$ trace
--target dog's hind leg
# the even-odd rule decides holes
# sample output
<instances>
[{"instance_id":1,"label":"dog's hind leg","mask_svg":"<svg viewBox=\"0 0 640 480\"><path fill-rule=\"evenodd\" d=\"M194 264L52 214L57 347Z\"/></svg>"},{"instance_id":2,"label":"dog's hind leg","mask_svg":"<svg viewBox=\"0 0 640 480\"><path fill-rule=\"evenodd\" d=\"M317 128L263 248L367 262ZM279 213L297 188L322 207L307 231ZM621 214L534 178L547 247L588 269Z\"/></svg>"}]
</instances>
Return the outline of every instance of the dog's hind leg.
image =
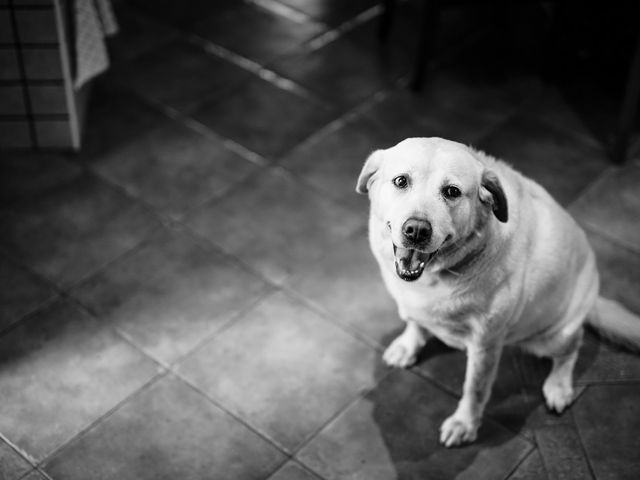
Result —
<instances>
[{"instance_id":1,"label":"dog's hind leg","mask_svg":"<svg viewBox=\"0 0 640 480\"><path fill-rule=\"evenodd\" d=\"M406 327L402 334L397 337L393 341L385 351L383 355L383 359L386 364L390 366L404 368L410 367L416 362L418 353L425 344L426 340L424 333L417 323L411 320L406 320Z\"/></svg>"},{"instance_id":2,"label":"dog's hind leg","mask_svg":"<svg viewBox=\"0 0 640 480\"><path fill-rule=\"evenodd\" d=\"M584 329L580 328L569 340L559 352L552 356L552 368L543 385L543 393L546 403L548 409L557 413L562 413L572 402L574 397L573 384L573 371L578 355Z\"/></svg>"}]
</instances>

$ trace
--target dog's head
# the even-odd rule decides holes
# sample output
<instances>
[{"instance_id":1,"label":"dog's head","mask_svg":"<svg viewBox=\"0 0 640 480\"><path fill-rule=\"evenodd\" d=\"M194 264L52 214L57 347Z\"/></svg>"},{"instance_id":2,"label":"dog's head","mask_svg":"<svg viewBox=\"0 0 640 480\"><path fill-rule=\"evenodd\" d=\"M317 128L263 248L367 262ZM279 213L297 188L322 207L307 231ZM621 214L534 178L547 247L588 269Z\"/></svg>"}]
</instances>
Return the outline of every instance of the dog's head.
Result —
<instances>
[{"instance_id":1,"label":"dog's head","mask_svg":"<svg viewBox=\"0 0 640 480\"><path fill-rule=\"evenodd\" d=\"M507 200L500 182L495 173L485 167L474 155L474 151L461 144L437 138L410 138L389 149L374 151L366 161L357 182L356 192L370 194L372 214L386 225L393 245L396 262L396 272L403 280L410 281L418 279L426 266L441 252L454 249L465 242L480 226L484 226L492 215L501 222L508 222Z\"/></svg>"}]
</instances>

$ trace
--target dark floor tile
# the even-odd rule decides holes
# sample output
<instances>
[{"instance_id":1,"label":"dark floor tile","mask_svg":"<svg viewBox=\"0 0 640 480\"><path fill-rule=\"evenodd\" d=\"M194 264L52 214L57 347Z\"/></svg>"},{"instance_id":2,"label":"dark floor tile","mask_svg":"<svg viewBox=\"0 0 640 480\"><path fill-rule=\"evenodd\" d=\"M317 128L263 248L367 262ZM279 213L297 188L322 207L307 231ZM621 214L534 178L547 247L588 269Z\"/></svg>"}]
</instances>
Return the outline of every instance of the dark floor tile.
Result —
<instances>
[{"instance_id":1,"label":"dark floor tile","mask_svg":"<svg viewBox=\"0 0 640 480\"><path fill-rule=\"evenodd\" d=\"M378 376L374 373L377 354L375 350L352 338L340 329L311 311L281 294L276 294L260 304L181 364L178 369L179 373L249 423L289 450L295 449L364 389L373 387Z\"/></svg>"},{"instance_id":2,"label":"dark floor tile","mask_svg":"<svg viewBox=\"0 0 640 480\"><path fill-rule=\"evenodd\" d=\"M252 303L269 288L263 282L240 268L209 247L198 244L188 236L179 231L166 231L133 253L111 264L103 271L70 293L76 297L103 321L114 326L155 357L166 362L171 362L190 351L200 342L230 320L231 316Z\"/></svg>"},{"instance_id":3,"label":"dark floor tile","mask_svg":"<svg viewBox=\"0 0 640 480\"><path fill-rule=\"evenodd\" d=\"M368 9L376 5L376 0L354 0L347 2L336 0L278 0L280 2L332 26L336 26L346 21Z\"/></svg>"},{"instance_id":4,"label":"dark floor tile","mask_svg":"<svg viewBox=\"0 0 640 480\"><path fill-rule=\"evenodd\" d=\"M576 368L575 382L579 384L606 383L637 382L640 378L640 366L637 355L607 341L599 339L595 334L589 332L585 337Z\"/></svg>"},{"instance_id":5,"label":"dark floor tile","mask_svg":"<svg viewBox=\"0 0 640 480\"><path fill-rule=\"evenodd\" d=\"M116 35L108 38L110 60L116 65L135 58L142 54L159 47L171 41L177 36L178 32L156 21L152 20L142 12L135 8L131 7L130 3L126 1L116 1L113 5L119 29Z\"/></svg>"},{"instance_id":6,"label":"dark floor tile","mask_svg":"<svg viewBox=\"0 0 640 480\"><path fill-rule=\"evenodd\" d=\"M97 425L78 441L62 451L44 466L45 470L52 478L105 480L150 479L193 479L206 478L262 480L286 458L282 453L215 406L201 395L170 375L136 395L105 420Z\"/></svg>"},{"instance_id":7,"label":"dark floor tile","mask_svg":"<svg viewBox=\"0 0 640 480\"><path fill-rule=\"evenodd\" d=\"M324 30L322 25L313 21L294 20L273 12L249 2L245 3L223 15L216 15L209 17L195 25L193 32L223 47L259 63L264 64L295 49L298 45L310 39Z\"/></svg>"},{"instance_id":8,"label":"dark floor tile","mask_svg":"<svg viewBox=\"0 0 640 480\"><path fill-rule=\"evenodd\" d=\"M505 161L525 175L544 186L560 204L567 205L572 201L606 169L608 160L603 152L583 142L580 138L522 114L518 114L476 144L489 154Z\"/></svg>"},{"instance_id":9,"label":"dark floor tile","mask_svg":"<svg viewBox=\"0 0 640 480\"><path fill-rule=\"evenodd\" d=\"M620 241L640 252L640 187L640 166L630 163L622 167L611 170L577 201L571 207L571 212L577 220L593 229L597 232L601 232Z\"/></svg>"},{"instance_id":10,"label":"dark floor tile","mask_svg":"<svg viewBox=\"0 0 640 480\"><path fill-rule=\"evenodd\" d=\"M4 480L16 480L20 479L33 468L29 463L12 448L2 440L0 440L0 478Z\"/></svg>"},{"instance_id":11,"label":"dark floor tile","mask_svg":"<svg viewBox=\"0 0 640 480\"><path fill-rule=\"evenodd\" d=\"M206 201L223 194L232 188L235 184L257 168L255 165L227 149L221 142L206 137L176 122L170 121L163 126L130 142L121 148L117 148L93 163L93 167L102 175L118 185L122 186L131 194L142 199L160 211L173 217L178 217L191 208L197 207Z\"/></svg>"},{"instance_id":12,"label":"dark floor tile","mask_svg":"<svg viewBox=\"0 0 640 480\"><path fill-rule=\"evenodd\" d=\"M219 100L206 103L193 114L194 118L221 135L231 139L252 151L269 158L278 158L318 129L331 121L337 114L334 110L317 101L280 88L262 79L254 79L240 91Z\"/></svg>"},{"instance_id":13,"label":"dark floor tile","mask_svg":"<svg viewBox=\"0 0 640 480\"><path fill-rule=\"evenodd\" d=\"M84 313L68 301L60 301L23 320L18 326L0 338L0 389L3 393L3 414L0 418L0 431L12 442L36 459L41 459L69 440L80 431L112 408L156 374L158 367L114 334L109 325Z\"/></svg>"},{"instance_id":14,"label":"dark floor tile","mask_svg":"<svg viewBox=\"0 0 640 480\"><path fill-rule=\"evenodd\" d=\"M198 45L180 40L158 48L110 71L109 80L130 91L153 102L171 107L180 111L188 111L206 99L217 97L236 88L240 82L250 79L250 73L227 61L205 51Z\"/></svg>"},{"instance_id":15,"label":"dark floor tile","mask_svg":"<svg viewBox=\"0 0 640 480\"><path fill-rule=\"evenodd\" d=\"M165 121L165 117L144 104L141 100L117 88L104 77L99 77L92 83L92 87L89 93L89 102L82 134L82 149L76 154L80 159L90 161L112 150L122 146L160 125Z\"/></svg>"},{"instance_id":16,"label":"dark floor tile","mask_svg":"<svg viewBox=\"0 0 640 480\"><path fill-rule=\"evenodd\" d=\"M529 455L508 478L510 480L544 480L548 478L540 454L538 450L534 450Z\"/></svg>"},{"instance_id":17,"label":"dark floor tile","mask_svg":"<svg viewBox=\"0 0 640 480\"><path fill-rule=\"evenodd\" d=\"M201 208L186 218L186 222L199 233L219 245L227 252L236 256L243 262L258 270L272 281L280 283L288 276L312 268L315 261L337 242L347 237L366 224L366 219L312 191L306 186L299 183L284 171L277 169L269 169L239 186L223 198Z\"/></svg>"},{"instance_id":18,"label":"dark floor tile","mask_svg":"<svg viewBox=\"0 0 640 480\"><path fill-rule=\"evenodd\" d=\"M308 271L304 271L286 281L290 288L309 300L335 318L349 325L376 343L385 345L392 334L397 333L404 323L399 319L396 305L384 286L377 263L370 251L366 234L361 234L335 245Z\"/></svg>"},{"instance_id":19,"label":"dark floor tile","mask_svg":"<svg viewBox=\"0 0 640 480\"><path fill-rule=\"evenodd\" d=\"M328 479L340 479L355 476L370 479L466 478L501 479L514 469L531 448L530 443L488 420L484 422L476 442L463 448L447 449L439 444L438 440L440 424L455 410L456 399L435 388L432 384L404 371L396 371L385 379L377 388L338 417L297 454L297 459Z\"/></svg>"},{"instance_id":20,"label":"dark floor tile","mask_svg":"<svg viewBox=\"0 0 640 480\"><path fill-rule=\"evenodd\" d=\"M7 259L0 257L0 331L17 321L23 316L34 310L41 304L55 296L53 289L44 281L22 267Z\"/></svg>"},{"instance_id":21,"label":"dark floor tile","mask_svg":"<svg viewBox=\"0 0 640 480\"><path fill-rule=\"evenodd\" d=\"M23 477L19 480L48 480L43 474L36 470L32 470L29 474L24 477Z\"/></svg>"},{"instance_id":22,"label":"dark floor tile","mask_svg":"<svg viewBox=\"0 0 640 480\"><path fill-rule=\"evenodd\" d=\"M382 132L371 122L364 120L357 120L341 126L325 134L313 137L288 154L281 163L285 167L304 179L318 189L346 204L357 206L365 213L368 208L368 198L355 194L355 184L364 163L369 154L375 150L387 146L380 143L380 136Z\"/></svg>"},{"instance_id":23,"label":"dark floor tile","mask_svg":"<svg viewBox=\"0 0 640 480\"><path fill-rule=\"evenodd\" d=\"M29 174L32 168L16 165L5 172L7 181L17 185L6 203L9 208L0 209L0 224L4 233L0 244L9 254L18 257L38 273L62 285L72 284L93 273L108 262L140 243L158 224L157 219L146 210L89 173L60 165L63 171L55 172L55 165L46 165L41 158L33 168L38 174L32 179Z\"/></svg>"},{"instance_id":24,"label":"dark floor tile","mask_svg":"<svg viewBox=\"0 0 640 480\"><path fill-rule=\"evenodd\" d=\"M593 478L589 468L589 461L585 456L580 440L580 436L573 425L558 425L537 429L536 434L536 442L544 464L549 479L584 480Z\"/></svg>"},{"instance_id":25,"label":"dark floor tile","mask_svg":"<svg viewBox=\"0 0 640 480\"><path fill-rule=\"evenodd\" d=\"M269 480L319 480L320 478L307 470L295 462L291 461L286 464L277 472L273 476L269 477Z\"/></svg>"},{"instance_id":26,"label":"dark floor tile","mask_svg":"<svg viewBox=\"0 0 640 480\"><path fill-rule=\"evenodd\" d=\"M640 299L637 293L640 289L640 251L632 251L605 237L587 230L588 239L596 255L596 259L600 276L600 292L602 296L619 301L635 312L640 313Z\"/></svg>"},{"instance_id":27,"label":"dark floor tile","mask_svg":"<svg viewBox=\"0 0 640 480\"><path fill-rule=\"evenodd\" d=\"M634 479L640 477L640 465L637 458L638 444L637 434L640 429L640 384L627 385L590 386L581 399L573 409L581 440L597 479L608 479L613 480Z\"/></svg>"},{"instance_id":28,"label":"dark floor tile","mask_svg":"<svg viewBox=\"0 0 640 480\"><path fill-rule=\"evenodd\" d=\"M129 2L142 10L146 13L167 24L188 30L192 25L204 17L216 15L221 15L230 10L237 7L240 3L235 0L217 0L215 1L207 0L129 0Z\"/></svg>"},{"instance_id":29,"label":"dark floor tile","mask_svg":"<svg viewBox=\"0 0 640 480\"><path fill-rule=\"evenodd\" d=\"M360 103L379 91L391 85L407 68L406 64L394 69L388 68L383 58L361 47L356 43L343 36L317 49L310 52L303 48L298 55L292 56L276 62L272 66L275 71L299 83L318 95L326 101L331 103L342 109L350 108Z\"/></svg>"}]
</instances>

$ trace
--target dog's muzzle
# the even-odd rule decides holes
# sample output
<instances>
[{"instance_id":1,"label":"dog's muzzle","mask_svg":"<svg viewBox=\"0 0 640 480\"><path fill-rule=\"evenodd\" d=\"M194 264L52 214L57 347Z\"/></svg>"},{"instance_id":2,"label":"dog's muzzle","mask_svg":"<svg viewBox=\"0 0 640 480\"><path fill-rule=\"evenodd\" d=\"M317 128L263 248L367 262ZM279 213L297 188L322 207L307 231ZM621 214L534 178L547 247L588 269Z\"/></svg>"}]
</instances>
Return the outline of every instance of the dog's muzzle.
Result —
<instances>
[{"instance_id":1,"label":"dog's muzzle","mask_svg":"<svg viewBox=\"0 0 640 480\"><path fill-rule=\"evenodd\" d=\"M394 243L393 248L394 248L395 266L397 275L403 280L409 282L417 280L422 274L426 265L428 265L433 259L438 252L427 253L414 249L402 247L398 247Z\"/></svg>"}]
</instances>

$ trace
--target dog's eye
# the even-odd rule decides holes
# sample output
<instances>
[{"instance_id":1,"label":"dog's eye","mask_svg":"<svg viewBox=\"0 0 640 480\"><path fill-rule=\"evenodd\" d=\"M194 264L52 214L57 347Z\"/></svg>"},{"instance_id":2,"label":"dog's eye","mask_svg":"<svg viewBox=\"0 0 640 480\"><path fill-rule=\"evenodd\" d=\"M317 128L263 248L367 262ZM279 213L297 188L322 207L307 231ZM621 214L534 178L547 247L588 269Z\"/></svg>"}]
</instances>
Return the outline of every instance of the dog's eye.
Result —
<instances>
[{"instance_id":1,"label":"dog's eye","mask_svg":"<svg viewBox=\"0 0 640 480\"><path fill-rule=\"evenodd\" d=\"M393 183L397 188L402 189L406 188L408 184L408 179L404 176L398 176L393 179Z\"/></svg>"},{"instance_id":2,"label":"dog's eye","mask_svg":"<svg viewBox=\"0 0 640 480\"><path fill-rule=\"evenodd\" d=\"M444 187L443 191L442 191L445 198L449 199L453 199L457 198L461 196L461 192L459 188L451 185Z\"/></svg>"}]
</instances>

